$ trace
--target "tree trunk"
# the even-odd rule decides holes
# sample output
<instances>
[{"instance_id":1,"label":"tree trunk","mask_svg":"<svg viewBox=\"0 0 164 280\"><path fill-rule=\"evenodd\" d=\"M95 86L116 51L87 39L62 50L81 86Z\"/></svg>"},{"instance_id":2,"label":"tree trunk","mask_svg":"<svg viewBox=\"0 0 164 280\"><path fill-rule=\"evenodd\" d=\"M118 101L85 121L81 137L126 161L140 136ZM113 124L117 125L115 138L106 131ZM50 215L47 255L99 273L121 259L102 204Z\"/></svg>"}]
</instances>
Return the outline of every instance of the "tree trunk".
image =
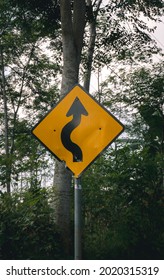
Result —
<instances>
[{"instance_id":1,"label":"tree trunk","mask_svg":"<svg viewBox=\"0 0 164 280\"><path fill-rule=\"evenodd\" d=\"M61 97L65 96L76 83L78 83L79 69L80 60L82 47L83 43L83 38L85 23L85 0L77 0L73 2L73 12L71 9L71 5L70 0L60 0L61 20L62 28L63 50L63 68L61 90ZM70 231L70 191L72 176L70 172L66 170L65 165L60 162L56 162L54 176L54 181L55 209L55 218L57 225L61 232L63 239L65 250L65 252L68 256L70 253L70 242L71 238Z\"/></svg>"},{"instance_id":2,"label":"tree trunk","mask_svg":"<svg viewBox=\"0 0 164 280\"><path fill-rule=\"evenodd\" d=\"M1 71L1 88L3 99L4 117L4 128L5 146L5 153L6 171L5 186L8 193L10 193L11 189L10 185L11 181L11 166L10 161L9 144L9 138L8 131L9 133L8 118L7 100L6 94L5 83L5 77L4 64L3 51L3 47L4 46L0 45L0 53Z\"/></svg>"},{"instance_id":3,"label":"tree trunk","mask_svg":"<svg viewBox=\"0 0 164 280\"><path fill-rule=\"evenodd\" d=\"M89 28L89 34L90 38L89 43L87 57L87 62L86 69L84 77L84 86L85 90L89 92L89 88L90 84L92 67L93 57L95 47L96 35L96 22L99 9L102 2L102 0L99 0L97 4L96 10L93 13L93 9L92 2L91 0L87 0L87 4L88 6L90 19Z\"/></svg>"},{"instance_id":4,"label":"tree trunk","mask_svg":"<svg viewBox=\"0 0 164 280\"><path fill-rule=\"evenodd\" d=\"M87 57L87 62L85 74L84 79L84 86L85 90L89 92L89 89L91 77L92 64L93 58L94 49L95 45L96 31L96 24L94 21L90 23L89 30L90 38L88 50Z\"/></svg>"}]
</instances>

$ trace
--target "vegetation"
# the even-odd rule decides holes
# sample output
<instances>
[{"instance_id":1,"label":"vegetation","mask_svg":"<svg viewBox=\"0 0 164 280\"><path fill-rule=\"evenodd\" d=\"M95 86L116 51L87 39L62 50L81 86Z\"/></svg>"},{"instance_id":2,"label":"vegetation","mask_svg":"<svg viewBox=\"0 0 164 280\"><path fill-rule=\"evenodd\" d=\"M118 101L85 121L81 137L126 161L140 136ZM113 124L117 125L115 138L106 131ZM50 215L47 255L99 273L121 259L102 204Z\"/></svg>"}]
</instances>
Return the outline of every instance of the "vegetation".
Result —
<instances>
[{"instance_id":1,"label":"vegetation","mask_svg":"<svg viewBox=\"0 0 164 280\"><path fill-rule=\"evenodd\" d=\"M53 221L52 216L52 212L48 203L48 193L47 189L34 187L30 188L22 193L18 192L12 194L11 196L6 193L1 195L0 202L0 218L1 222L0 227L0 258L3 259L58 259L62 258L62 243L61 238L56 226Z\"/></svg>"},{"instance_id":2,"label":"vegetation","mask_svg":"<svg viewBox=\"0 0 164 280\"><path fill-rule=\"evenodd\" d=\"M139 68L127 76L122 94L118 94L117 90L119 91L125 73L120 74L120 79L115 80L115 91L110 93L110 100L107 99L108 93L106 92L105 104L112 107L114 105L118 114L121 102L122 110L126 113L131 111L129 119L129 114L123 117L129 121L127 121L128 138L117 140L115 144L88 170L84 177L84 209L85 225L84 238L87 258L93 258L96 254L96 258L136 259L162 259L164 256L163 251L164 245L163 224L164 226L163 211L163 197L164 193L163 168L163 159L164 137L163 131L164 123L164 117L162 109L163 105L163 87L164 83L163 62L150 68ZM110 88L111 76L104 86L107 86L107 91Z\"/></svg>"},{"instance_id":3,"label":"vegetation","mask_svg":"<svg viewBox=\"0 0 164 280\"><path fill-rule=\"evenodd\" d=\"M100 72L104 65L108 65L111 70L113 63L121 63L120 71L113 70L106 81L99 85L98 91L94 93L96 98L124 123L126 128L124 136L119 138L84 174L82 179L83 195L83 259L160 259L164 258L163 207L164 181L163 165L164 137L163 93L164 85L163 62L159 63L143 64L152 61L152 55L160 52L150 35L151 30L138 15L156 20L163 14L163 1L108 1L104 6L102 1L79 1L83 6L83 11L71 1L45 1L0 0L1 15L0 20L0 62L1 66L0 82L1 86L0 99L0 251L0 259L73 259L73 189L70 175L60 163L55 162L51 156L30 134L31 129L77 81L83 81L85 88L89 90L91 70ZM142 62L142 67L137 66L138 61ZM62 52L63 52L64 66L62 66ZM62 89L58 90L62 79ZM127 71L129 64L131 70Z\"/></svg>"}]
</instances>

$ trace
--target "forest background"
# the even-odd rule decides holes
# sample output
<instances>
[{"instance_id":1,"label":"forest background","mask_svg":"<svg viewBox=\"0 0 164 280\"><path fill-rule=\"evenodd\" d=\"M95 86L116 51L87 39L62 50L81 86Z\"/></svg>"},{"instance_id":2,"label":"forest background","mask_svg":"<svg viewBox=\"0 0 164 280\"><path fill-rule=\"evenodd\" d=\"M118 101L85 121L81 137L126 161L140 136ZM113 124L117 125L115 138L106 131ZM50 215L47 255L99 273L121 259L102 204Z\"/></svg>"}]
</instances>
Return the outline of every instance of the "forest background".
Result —
<instances>
[{"instance_id":1,"label":"forest background","mask_svg":"<svg viewBox=\"0 0 164 280\"><path fill-rule=\"evenodd\" d=\"M70 174L63 173L63 178L69 178L69 188L61 175L63 168L31 135L31 128L52 108L72 85L78 81L89 92L91 74L98 76L91 94L125 125L125 133L96 160L84 174L82 179L83 195L83 259L164 259L164 221L163 204L164 182L163 159L164 132L163 128L164 120L163 108L164 74L162 46L155 40L152 22L156 25L158 20L163 24L163 1L138 1L134 0L126 1L88 1L50 0L45 1L0 0L0 58L1 70L0 81L1 85L0 102L0 259L73 259L73 236L74 212L73 197L74 191ZM75 67L70 64L67 70L63 62L68 55ZM67 53L68 45L76 46L75 51ZM105 65L106 79L101 82L101 76ZM73 76L72 80L68 82L66 70ZM68 191L63 193L63 185Z\"/></svg>"}]
</instances>

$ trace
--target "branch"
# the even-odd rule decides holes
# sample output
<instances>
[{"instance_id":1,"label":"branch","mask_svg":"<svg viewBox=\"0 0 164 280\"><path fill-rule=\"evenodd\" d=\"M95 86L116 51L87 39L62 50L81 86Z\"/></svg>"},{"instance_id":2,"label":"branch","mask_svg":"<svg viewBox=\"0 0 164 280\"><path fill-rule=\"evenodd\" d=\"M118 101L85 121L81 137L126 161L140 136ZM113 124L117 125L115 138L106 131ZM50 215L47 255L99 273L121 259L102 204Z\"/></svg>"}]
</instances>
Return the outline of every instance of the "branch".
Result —
<instances>
[{"instance_id":1,"label":"branch","mask_svg":"<svg viewBox=\"0 0 164 280\"><path fill-rule=\"evenodd\" d=\"M100 8L100 6L102 2L102 0L99 0L97 6L97 7L95 11L95 17L96 19Z\"/></svg>"}]
</instances>

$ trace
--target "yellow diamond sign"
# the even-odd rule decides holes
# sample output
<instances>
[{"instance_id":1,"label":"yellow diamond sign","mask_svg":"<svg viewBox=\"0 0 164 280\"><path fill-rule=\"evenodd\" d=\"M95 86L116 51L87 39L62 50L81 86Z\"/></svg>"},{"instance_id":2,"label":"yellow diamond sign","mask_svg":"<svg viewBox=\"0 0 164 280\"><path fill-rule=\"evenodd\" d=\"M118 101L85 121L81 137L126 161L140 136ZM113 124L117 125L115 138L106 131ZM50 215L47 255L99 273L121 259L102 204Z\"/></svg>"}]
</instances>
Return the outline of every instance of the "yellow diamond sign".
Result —
<instances>
[{"instance_id":1,"label":"yellow diamond sign","mask_svg":"<svg viewBox=\"0 0 164 280\"><path fill-rule=\"evenodd\" d=\"M124 126L108 111L97 102L90 94L86 93L82 87L76 84L71 91L62 99L59 102L32 130L33 135L58 159L65 162L67 168L71 170L75 177L79 177L86 168L96 159L98 155L114 141L124 130Z\"/></svg>"}]
</instances>

